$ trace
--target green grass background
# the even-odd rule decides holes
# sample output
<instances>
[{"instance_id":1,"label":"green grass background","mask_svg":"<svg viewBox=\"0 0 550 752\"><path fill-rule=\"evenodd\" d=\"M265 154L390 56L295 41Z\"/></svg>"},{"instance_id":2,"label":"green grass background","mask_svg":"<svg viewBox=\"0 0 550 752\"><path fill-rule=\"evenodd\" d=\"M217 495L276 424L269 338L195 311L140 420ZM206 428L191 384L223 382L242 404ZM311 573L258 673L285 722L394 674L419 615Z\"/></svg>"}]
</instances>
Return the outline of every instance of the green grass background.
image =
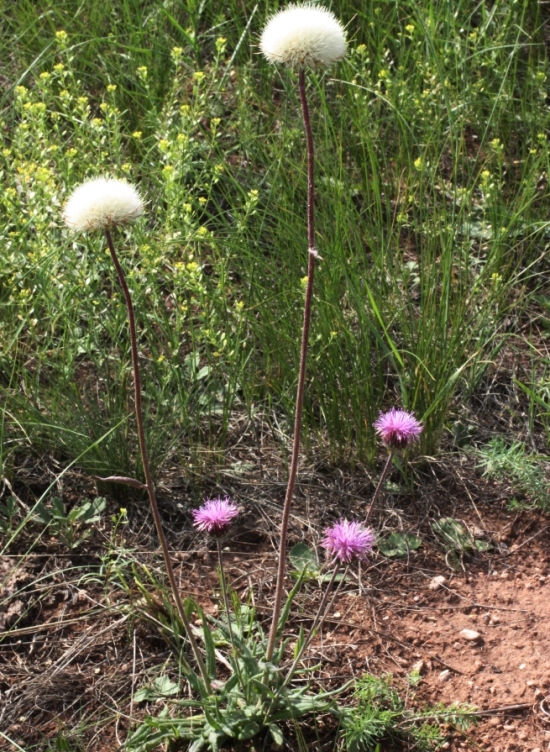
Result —
<instances>
[{"instance_id":1,"label":"green grass background","mask_svg":"<svg viewBox=\"0 0 550 752\"><path fill-rule=\"evenodd\" d=\"M233 441L236 418L275 419L291 432L307 257L304 139L294 74L268 65L258 53L259 33L277 3L152 0L20 1L3 4L0 157L0 387L2 402L2 461L8 477L15 452L48 449L94 473L140 474L131 406L131 377L126 315L102 236L74 237L62 226L61 209L70 191L85 178L106 173L136 182L147 203L145 219L116 239L136 302L148 419L148 438L156 473L167 460L182 464ZM535 0L495 0L492 4L443 0L341 1L330 6L349 30L349 56L326 74L307 76L316 146L318 247L322 258L316 280L305 410L306 436L319 437L332 456L373 461L379 451L371 426L380 409L403 405L425 421L422 452L435 453L494 358L534 299L543 301L548 238L549 70L541 7Z\"/></svg>"}]
</instances>

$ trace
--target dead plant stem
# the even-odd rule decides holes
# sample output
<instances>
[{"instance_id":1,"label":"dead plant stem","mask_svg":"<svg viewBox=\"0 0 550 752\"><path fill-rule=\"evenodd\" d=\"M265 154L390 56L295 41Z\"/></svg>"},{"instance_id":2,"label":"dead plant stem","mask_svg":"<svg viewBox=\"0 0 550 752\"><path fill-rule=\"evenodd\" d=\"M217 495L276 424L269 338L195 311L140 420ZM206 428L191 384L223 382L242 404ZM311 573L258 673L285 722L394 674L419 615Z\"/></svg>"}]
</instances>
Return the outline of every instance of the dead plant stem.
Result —
<instances>
[{"instance_id":1,"label":"dead plant stem","mask_svg":"<svg viewBox=\"0 0 550 752\"><path fill-rule=\"evenodd\" d=\"M133 370L135 413L140 450L148 494L168 577L178 613L183 624L206 689L210 692L211 688L207 671L189 622L179 593L159 510L148 459L144 427L136 329L134 309L131 296L122 267L117 256L110 231L105 229L108 246L124 296L128 315L130 335Z\"/></svg>"}]
</instances>

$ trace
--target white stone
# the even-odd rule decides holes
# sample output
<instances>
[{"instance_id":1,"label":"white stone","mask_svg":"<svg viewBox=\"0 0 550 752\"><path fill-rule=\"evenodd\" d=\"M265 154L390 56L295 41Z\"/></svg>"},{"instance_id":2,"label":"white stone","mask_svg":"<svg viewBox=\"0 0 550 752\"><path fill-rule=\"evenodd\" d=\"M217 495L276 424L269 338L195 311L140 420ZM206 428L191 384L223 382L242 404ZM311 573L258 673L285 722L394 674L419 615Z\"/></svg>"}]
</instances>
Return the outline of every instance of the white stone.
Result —
<instances>
[{"instance_id":1,"label":"white stone","mask_svg":"<svg viewBox=\"0 0 550 752\"><path fill-rule=\"evenodd\" d=\"M411 666L411 672L419 675L423 675L426 671L426 665L424 661L425 660L420 660L416 662Z\"/></svg>"},{"instance_id":2,"label":"white stone","mask_svg":"<svg viewBox=\"0 0 550 752\"><path fill-rule=\"evenodd\" d=\"M481 636L479 632L469 629L464 629L460 632L460 636L465 640L473 642L479 640Z\"/></svg>"}]
</instances>

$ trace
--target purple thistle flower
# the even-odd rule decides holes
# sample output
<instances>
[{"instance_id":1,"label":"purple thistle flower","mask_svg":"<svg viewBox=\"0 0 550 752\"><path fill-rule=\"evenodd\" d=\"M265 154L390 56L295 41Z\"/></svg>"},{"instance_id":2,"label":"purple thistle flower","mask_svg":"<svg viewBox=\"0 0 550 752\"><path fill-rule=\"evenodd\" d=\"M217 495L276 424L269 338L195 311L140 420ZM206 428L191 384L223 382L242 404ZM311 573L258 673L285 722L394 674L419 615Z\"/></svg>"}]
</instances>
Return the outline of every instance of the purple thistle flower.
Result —
<instances>
[{"instance_id":1,"label":"purple thistle flower","mask_svg":"<svg viewBox=\"0 0 550 752\"><path fill-rule=\"evenodd\" d=\"M198 509L192 510L192 514L194 519L194 525L198 530L207 532L216 537L220 537L227 531L233 520L239 513L238 507L227 497L216 499L208 500Z\"/></svg>"},{"instance_id":2,"label":"purple thistle flower","mask_svg":"<svg viewBox=\"0 0 550 752\"><path fill-rule=\"evenodd\" d=\"M365 559L367 555L371 552L375 541L375 535L371 528L365 528L359 523L353 521L341 520L325 530L325 537L321 543L322 547L336 560L341 562L348 563L355 559Z\"/></svg>"},{"instance_id":3,"label":"purple thistle flower","mask_svg":"<svg viewBox=\"0 0 550 752\"><path fill-rule=\"evenodd\" d=\"M384 444L391 450L401 450L406 448L413 442L417 440L424 427L413 415L415 414L393 408L388 413L380 413L379 417L373 424L376 431L380 436Z\"/></svg>"}]
</instances>

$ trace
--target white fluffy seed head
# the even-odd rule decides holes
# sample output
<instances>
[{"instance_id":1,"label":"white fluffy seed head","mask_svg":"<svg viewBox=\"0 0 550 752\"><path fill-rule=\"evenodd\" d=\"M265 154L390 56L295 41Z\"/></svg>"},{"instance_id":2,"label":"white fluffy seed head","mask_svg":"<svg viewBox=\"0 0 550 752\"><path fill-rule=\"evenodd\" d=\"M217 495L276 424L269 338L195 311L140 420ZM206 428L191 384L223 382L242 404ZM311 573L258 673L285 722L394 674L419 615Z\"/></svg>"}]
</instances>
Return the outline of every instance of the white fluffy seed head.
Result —
<instances>
[{"instance_id":1,"label":"white fluffy seed head","mask_svg":"<svg viewBox=\"0 0 550 752\"><path fill-rule=\"evenodd\" d=\"M291 67L327 67L346 55L346 34L343 26L330 10L311 3L291 5L284 10L278 12L270 18L262 33L260 44L261 51L270 63L281 62Z\"/></svg>"},{"instance_id":2,"label":"white fluffy seed head","mask_svg":"<svg viewBox=\"0 0 550 752\"><path fill-rule=\"evenodd\" d=\"M107 229L132 222L143 213L143 201L134 187L125 181L106 177L102 177L89 180L81 184L73 191L64 208L63 218L67 226L79 232Z\"/></svg>"}]
</instances>

